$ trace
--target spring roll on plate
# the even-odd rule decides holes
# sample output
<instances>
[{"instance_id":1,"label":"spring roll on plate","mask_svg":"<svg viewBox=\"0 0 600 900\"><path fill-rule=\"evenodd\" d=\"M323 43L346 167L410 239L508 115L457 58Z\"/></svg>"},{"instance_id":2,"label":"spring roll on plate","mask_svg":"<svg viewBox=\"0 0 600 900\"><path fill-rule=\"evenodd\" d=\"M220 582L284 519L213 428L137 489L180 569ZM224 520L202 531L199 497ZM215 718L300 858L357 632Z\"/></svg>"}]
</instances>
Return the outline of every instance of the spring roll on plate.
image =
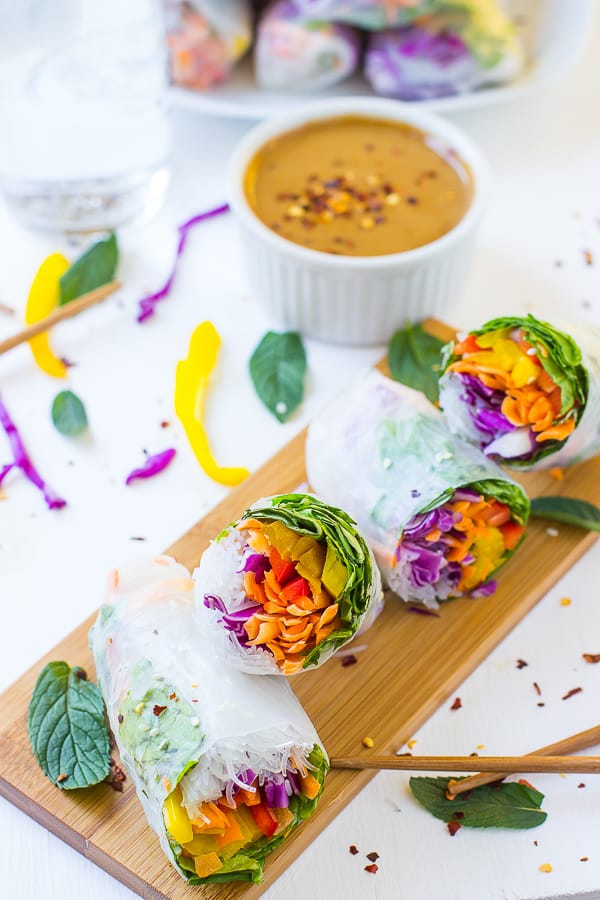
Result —
<instances>
[{"instance_id":1,"label":"spring roll on plate","mask_svg":"<svg viewBox=\"0 0 600 900\"><path fill-rule=\"evenodd\" d=\"M245 671L257 674L293 674L321 664L359 632L367 629L381 610L382 596L380 575L370 550L351 518L344 512L307 494L287 494L259 500L239 520L219 534L204 553L195 574L197 613L204 629L213 633L211 639L219 652Z\"/></svg>"},{"instance_id":2,"label":"spring roll on plate","mask_svg":"<svg viewBox=\"0 0 600 900\"><path fill-rule=\"evenodd\" d=\"M263 13L257 28L255 52L255 65L256 77L259 87L276 90L319 90L342 80L354 71L358 62L360 50L360 38L357 31L349 26L325 21L309 22L300 14L291 0L277 0Z\"/></svg>"},{"instance_id":3,"label":"spring roll on plate","mask_svg":"<svg viewBox=\"0 0 600 900\"><path fill-rule=\"evenodd\" d=\"M108 596L91 631L90 641L109 719L122 760L132 780L148 820L171 863L190 884L235 881L261 882L265 858L315 807L329 763L315 729L283 677L254 678L228 666L225 660L215 657L197 625L193 608L193 583L186 569L168 557L158 557L116 571L111 575Z\"/></svg>"},{"instance_id":4,"label":"spring roll on plate","mask_svg":"<svg viewBox=\"0 0 600 900\"><path fill-rule=\"evenodd\" d=\"M312 487L329 502L340 504L353 516L373 549L385 583L406 602L419 602L435 609L440 601L462 596L478 596L494 593L494 575L521 542L529 511L529 501L520 486L475 448L452 435L446 428L439 412L423 395L372 371L332 404L309 427L306 449L307 474Z\"/></svg>"},{"instance_id":5,"label":"spring roll on plate","mask_svg":"<svg viewBox=\"0 0 600 900\"><path fill-rule=\"evenodd\" d=\"M525 469L541 469L574 464L600 452L600 332L589 325L554 325L530 316L492 319L479 329L461 336L445 348L440 385L440 403L449 428L465 439L481 447L486 455L510 467Z\"/></svg>"}]
</instances>

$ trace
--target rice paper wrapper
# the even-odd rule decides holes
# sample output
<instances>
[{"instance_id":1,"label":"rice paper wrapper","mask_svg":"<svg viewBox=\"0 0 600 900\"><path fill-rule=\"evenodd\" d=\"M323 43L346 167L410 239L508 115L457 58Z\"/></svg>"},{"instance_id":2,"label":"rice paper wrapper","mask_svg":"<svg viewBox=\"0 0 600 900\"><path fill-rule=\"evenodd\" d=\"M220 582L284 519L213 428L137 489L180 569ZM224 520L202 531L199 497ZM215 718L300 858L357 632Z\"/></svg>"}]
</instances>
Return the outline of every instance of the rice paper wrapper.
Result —
<instances>
[{"instance_id":1,"label":"rice paper wrapper","mask_svg":"<svg viewBox=\"0 0 600 900\"><path fill-rule=\"evenodd\" d=\"M509 506L516 521L525 525L529 511L529 502L521 487L474 447L452 435L446 428L440 413L422 394L387 378L373 370L358 380L353 387L339 397L317 417L309 427L306 448L306 466L310 486L329 502L339 504L356 520L374 552L385 583L405 600L420 602L435 608L438 599L432 591L414 591L405 581L393 559L403 531L414 517L439 507L459 489L476 485Z\"/></svg>"},{"instance_id":2,"label":"rice paper wrapper","mask_svg":"<svg viewBox=\"0 0 600 900\"><path fill-rule=\"evenodd\" d=\"M356 30L346 25L323 21L307 22L291 1L281 0L271 5L263 14L258 24L254 54L256 78L260 87L275 90L296 90L301 91L318 90L343 80L356 69L360 51L360 37Z\"/></svg>"},{"instance_id":3,"label":"rice paper wrapper","mask_svg":"<svg viewBox=\"0 0 600 900\"><path fill-rule=\"evenodd\" d=\"M490 321L472 333L477 335L505 327L526 329L534 343L545 348L553 370L553 376L563 389L580 398L581 404L575 429L564 442L553 441L537 444L533 436L526 451L534 455L530 458L519 458L519 448L497 441L484 447L484 452L508 467L523 470L542 470L555 467L565 467L585 461L600 452L600 329L588 324L557 321L550 323L539 320L532 316L520 317L506 317ZM453 345L449 344L444 350L443 374L440 379L440 403L446 423L452 432L477 446L482 446L482 433L473 423L468 404L464 400L465 390L456 374L446 370L452 361L451 349Z\"/></svg>"},{"instance_id":4,"label":"rice paper wrapper","mask_svg":"<svg viewBox=\"0 0 600 900\"><path fill-rule=\"evenodd\" d=\"M291 675L321 665L355 636L369 628L383 608L383 596L380 574L373 555L364 537L350 516L316 497L304 494L289 494L259 499L248 509L240 520L223 530L204 553L194 574L197 618L217 652L243 671L260 675L281 673ZM320 589L321 579L336 595L327 595L329 607L321 606L311 616L297 606L303 599L277 600L287 605L281 614L274 612L273 617L279 628L273 641L249 644L249 620L255 616L268 620L272 606L257 607L256 600L248 597L245 581L247 572L254 568L256 581L270 581L273 572L264 573L272 567L267 558L249 546L245 522L256 519L269 527L269 523L280 523L288 535L285 555L292 560L297 571L290 574L291 580L304 573L311 584L311 594ZM320 546L320 570L307 571L307 556L299 556L301 550L313 555L315 542ZM295 645L287 636L294 632L300 632L298 639L304 646ZM287 652L281 658L279 649L282 645ZM299 542L292 547L290 536Z\"/></svg>"},{"instance_id":5,"label":"rice paper wrapper","mask_svg":"<svg viewBox=\"0 0 600 900\"><path fill-rule=\"evenodd\" d=\"M285 774L291 757L316 760L322 777L327 767L326 753L312 724L284 677L250 678L216 657L195 620L193 605L193 583L186 568L166 556L132 563L111 573L106 600L90 633L90 643L110 723L123 764L133 782L148 821L159 838L163 850L178 872L192 883L200 883L195 874L181 867L181 846L167 833L162 810L167 796L179 785L188 815L197 815L201 802L216 800L236 784L246 786L240 775L250 769L261 777ZM255 852L252 858L231 858L217 880L228 881L228 875L243 872L246 880L260 881L264 856L282 839L281 835ZM310 814L315 803L305 802L300 811L300 819Z\"/></svg>"},{"instance_id":6,"label":"rice paper wrapper","mask_svg":"<svg viewBox=\"0 0 600 900\"><path fill-rule=\"evenodd\" d=\"M404 28L377 32L369 37L364 62L364 71L375 92L382 95L410 101L437 98L467 93L485 85L507 82L516 76L523 64L523 54L512 28L507 32L503 30L495 38L468 27L452 26L453 16L438 15Z\"/></svg>"},{"instance_id":7,"label":"rice paper wrapper","mask_svg":"<svg viewBox=\"0 0 600 900\"><path fill-rule=\"evenodd\" d=\"M165 14L170 63L171 79L176 85L197 89L205 89L226 80L236 62L244 55L252 42L252 10L248 0L229 0L225 3L214 0L190 0L184 3L177 0L165 0Z\"/></svg>"}]
</instances>

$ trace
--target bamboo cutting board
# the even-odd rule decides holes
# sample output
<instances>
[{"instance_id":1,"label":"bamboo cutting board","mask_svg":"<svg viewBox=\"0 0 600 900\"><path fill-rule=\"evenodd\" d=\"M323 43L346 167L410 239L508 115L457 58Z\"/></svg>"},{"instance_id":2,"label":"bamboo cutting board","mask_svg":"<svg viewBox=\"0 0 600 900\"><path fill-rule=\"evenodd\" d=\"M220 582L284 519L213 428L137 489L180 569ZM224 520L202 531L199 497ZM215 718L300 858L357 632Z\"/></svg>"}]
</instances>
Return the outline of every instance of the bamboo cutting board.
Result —
<instances>
[{"instance_id":1,"label":"bamboo cutting board","mask_svg":"<svg viewBox=\"0 0 600 900\"><path fill-rule=\"evenodd\" d=\"M336 656L318 670L291 679L293 686L332 756L369 755L361 740L369 734L375 741L374 753L394 752L413 734L595 540L595 535L561 524L558 537L548 536L545 523L533 520L522 548L502 571L495 596L476 600L460 599L444 605L439 618L411 614L403 603L391 595L376 624L358 640L369 647L359 654L357 665L342 667ZM258 897L376 774L371 771L331 771L317 813L299 828L269 860L262 887L237 884L189 887L168 863L146 821L129 779L121 795L104 784L82 791L60 791L45 778L31 754L26 725L28 702L41 668L50 660L62 660L85 667L91 678L96 677L86 638L93 616L64 639L0 697L2 716L0 727L0 794L141 896L153 900L231 900L242 896L247 900ZM210 540L258 497L293 490L304 480L304 432L287 445L166 551L192 570ZM531 495L563 493L600 504L600 461L600 457L569 470L561 483L542 473L520 478ZM446 339L452 334L447 327L432 321L427 329Z\"/></svg>"}]
</instances>

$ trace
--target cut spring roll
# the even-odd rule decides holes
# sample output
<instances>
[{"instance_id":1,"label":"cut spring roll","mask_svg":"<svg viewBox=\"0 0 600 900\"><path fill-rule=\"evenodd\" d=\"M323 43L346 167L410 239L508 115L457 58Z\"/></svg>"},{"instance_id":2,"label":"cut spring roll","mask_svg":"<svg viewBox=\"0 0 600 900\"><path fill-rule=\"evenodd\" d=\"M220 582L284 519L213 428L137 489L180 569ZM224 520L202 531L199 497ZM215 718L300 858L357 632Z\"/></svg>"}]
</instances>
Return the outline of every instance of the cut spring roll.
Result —
<instances>
[{"instance_id":1,"label":"cut spring roll","mask_svg":"<svg viewBox=\"0 0 600 900\"><path fill-rule=\"evenodd\" d=\"M529 315L525 317L507 317L491 320L478 329L461 336L444 349L440 393L440 404L449 427L452 431L481 448L485 454L508 466L524 469L539 469L574 464L600 452L600 333L590 326L567 325L558 327Z\"/></svg>"},{"instance_id":2,"label":"cut spring roll","mask_svg":"<svg viewBox=\"0 0 600 900\"><path fill-rule=\"evenodd\" d=\"M206 550L195 573L197 614L204 627L213 631L215 644L234 664L251 673L291 675L324 662L359 631L367 629L381 610L382 596L380 575L370 550L350 517L344 512L307 494L287 494L259 500L234 524L225 529Z\"/></svg>"},{"instance_id":3,"label":"cut spring roll","mask_svg":"<svg viewBox=\"0 0 600 900\"><path fill-rule=\"evenodd\" d=\"M310 425L306 447L307 472L311 486L329 501L342 505L355 518L374 551L385 581L402 599L435 608L438 602L461 596L479 596L494 593L494 575L520 544L529 512L529 502L521 487L475 448L452 435L445 426L439 411L421 394L372 371L336 401Z\"/></svg>"},{"instance_id":4,"label":"cut spring roll","mask_svg":"<svg viewBox=\"0 0 600 900\"><path fill-rule=\"evenodd\" d=\"M168 557L158 557L112 572L108 596L91 631L90 641L109 720L123 763L132 780L147 817L171 863L190 884L235 881L261 882L265 858L297 825L314 811L328 766L326 753L311 722L284 678L252 678L215 657L197 625L193 608L193 583L186 569Z\"/></svg>"},{"instance_id":5,"label":"cut spring roll","mask_svg":"<svg viewBox=\"0 0 600 900\"><path fill-rule=\"evenodd\" d=\"M257 82L261 88L280 90L319 90L342 80L354 71L358 62L360 50L360 38L358 32L349 26L330 22L307 22L290 0L278 0L263 13L257 28L255 52L255 67Z\"/></svg>"}]
</instances>

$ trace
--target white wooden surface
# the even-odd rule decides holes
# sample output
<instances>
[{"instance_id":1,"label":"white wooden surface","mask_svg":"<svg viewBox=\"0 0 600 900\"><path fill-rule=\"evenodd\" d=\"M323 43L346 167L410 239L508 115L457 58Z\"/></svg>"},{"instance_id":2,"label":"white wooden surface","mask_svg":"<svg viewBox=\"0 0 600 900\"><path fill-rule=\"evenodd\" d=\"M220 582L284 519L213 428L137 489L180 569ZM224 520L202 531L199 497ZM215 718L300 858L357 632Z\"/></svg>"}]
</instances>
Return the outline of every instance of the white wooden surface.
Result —
<instances>
[{"instance_id":1,"label":"white wooden surface","mask_svg":"<svg viewBox=\"0 0 600 900\"><path fill-rule=\"evenodd\" d=\"M78 364L69 372L69 385L85 400L91 424L90 436L71 442L55 432L49 418L51 399L64 386L36 370L25 346L0 359L0 390L43 474L70 502L63 512L48 513L36 491L21 478L9 479L0 509L0 690L4 688L98 604L104 572L117 561L165 547L213 505L224 492L200 472L172 412L173 365L185 352L192 328L210 317L223 336L222 356L209 403L208 426L218 460L226 464L257 466L289 439L350 374L379 357L383 348L347 349L308 343L310 373L305 404L295 420L282 427L258 404L247 376L247 358L269 324L246 294L233 222L225 218L195 230L172 297L161 305L157 318L141 327L134 322L135 299L161 281L171 262L176 222L223 200L226 155L247 125L180 113L174 114L175 151L172 183L164 209L154 222L122 231L124 289L120 299L61 327L54 337L56 349ZM466 327L494 314L531 310L540 315L580 317L600 325L600 123L597 88L600 78L599 30L594 30L582 61L560 85L517 102L453 116L479 142L493 165L495 188L468 289L445 318ZM547 822L537 830L518 832L461 830L451 839L444 826L415 805L402 774L380 774L266 894L267 900L343 897L347 900L518 900L584 893L600 899L600 778L537 776L534 783L546 793ZM600 607L598 601L600 547L596 546L461 687L462 710L440 709L416 737L414 753L521 753L599 722L600 667L584 663L581 653L600 653ZM16 900L124 900L131 893L9 805L0 800L0 895ZM21 309L36 264L50 251L78 252L67 241L21 230L0 207L0 300ZM152 452L174 445L179 452L171 468L157 479L125 488L124 475L142 461L144 448ZM380 853L378 874L364 873L366 852ZM0 315L0 337L11 332L18 323ZM578 685L584 691L564 702L560 697ZM0 434L0 463L8 453ZM553 866L549 875L538 870L546 861ZM587 266L583 250L593 253L594 263ZM516 669L517 658L526 659L529 667ZM348 854L352 842L361 855Z\"/></svg>"}]
</instances>

